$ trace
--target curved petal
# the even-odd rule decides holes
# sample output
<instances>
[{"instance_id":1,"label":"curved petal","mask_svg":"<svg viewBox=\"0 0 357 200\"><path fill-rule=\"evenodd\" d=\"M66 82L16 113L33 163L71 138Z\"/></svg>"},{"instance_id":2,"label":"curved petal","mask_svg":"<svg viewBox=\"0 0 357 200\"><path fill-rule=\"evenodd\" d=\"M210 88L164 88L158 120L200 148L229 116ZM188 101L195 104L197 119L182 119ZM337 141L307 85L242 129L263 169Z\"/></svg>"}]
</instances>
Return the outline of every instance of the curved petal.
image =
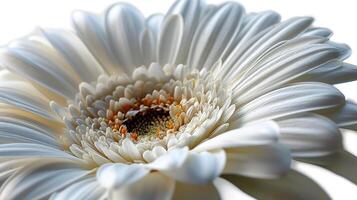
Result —
<instances>
[{"instance_id":1,"label":"curved petal","mask_svg":"<svg viewBox=\"0 0 357 200\"><path fill-rule=\"evenodd\" d=\"M243 104L252 100L274 89L278 88L292 80L328 62L333 61L339 57L339 51L335 47L325 44L307 44L297 50L293 51L290 49L280 53L278 51L278 56L274 55L270 55L269 61L261 63L255 64L249 70L249 74L245 73L245 76L240 78L238 83L234 83L236 86L233 91L236 98L237 103Z\"/></svg>"},{"instance_id":2,"label":"curved petal","mask_svg":"<svg viewBox=\"0 0 357 200\"><path fill-rule=\"evenodd\" d=\"M296 114L307 112L323 110L335 108L345 103L345 98L341 92L332 86L322 83L306 82L291 85L268 93L252 101L240 108L234 117L239 119L234 123L244 123L261 120L274 119L287 117Z\"/></svg>"},{"instance_id":3,"label":"curved petal","mask_svg":"<svg viewBox=\"0 0 357 200\"><path fill-rule=\"evenodd\" d=\"M239 33L243 19L244 9L240 4L234 2L230 2L224 4L217 9L212 15L208 17L204 20L202 19L197 29L193 38L188 59L188 65L194 67L200 69L204 67L209 68L218 60L222 58L227 54L228 54L227 50L232 48L234 42L236 38Z\"/></svg>"},{"instance_id":4,"label":"curved petal","mask_svg":"<svg viewBox=\"0 0 357 200\"><path fill-rule=\"evenodd\" d=\"M193 184L202 184L211 181L215 178L220 175L224 167L226 161L225 154L223 150L218 150L210 152L203 152L199 153L189 152L183 155L180 155L180 152L184 152L188 150L180 149L182 150L173 150L155 160L154 162L147 165L148 168L159 170L162 173L176 180Z\"/></svg>"},{"instance_id":5,"label":"curved petal","mask_svg":"<svg viewBox=\"0 0 357 200\"><path fill-rule=\"evenodd\" d=\"M75 34L68 31L52 29L42 29L42 33L46 38L57 50L67 61L72 67L72 68L81 79L81 81L86 82L91 82L97 80L98 75L105 74L104 69L100 65L80 39Z\"/></svg>"},{"instance_id":6,"label":"curved petal","mask_svg":"<svg viewBox=\"0 0 357 200\"><path fill-rule=\"evenodd\" d=\"M178 0L172 5L166 14L165 18L171 15L180 15L183 20L183 27L182 40L179 48L177 57L174 63L186 64L189 51L192 41L194 33L195 33L199 23L202 10L205 8L204 1L200 0Z\"/></svg>"},{"instance_id":7,"label":"curved petal","mask_svg":"<svg viewBox=\"0 0 357 200\"><path fill-rule=\"evenodd\" d=\"M72 15L72 22L76 32L92 54L98 61L108 74L118 73L123 72L116 60L111 49L106 31L105 30L104 17L101 15L96 15L88 12L82 11L75 11Z\"/></svg>"},{"instance_id":8,"label":"curved petal","mask_svg":"<svg viewBox=\"0 0 357 200\"><path fill-rule=\"evenodd\" d=\"M318 27L310 27L312 28L308 28L305 32L301 34L301 37L306 36L317 36L321 37L330 38L332 35L333 34L332 31L326 28Z\"/></svg>"},{"instance_id":9,"label":"curved petal","mask_svg":"<svg viewBox=\"0 0 357 200\"><path fill-rule=\"evenodd\" d=\"M51 196L51 200L97 200L102 198L106 193L105 194L105 189L100 186L97 181L95 177L90 177L83 180L77 182L67 187L62 191L58 192L58 193Z\"/></svg>"},{"instance_id":10,"label":"curved petal","mask_svg":"<svg viewBox=\"0 0 357 200\"><path fill-rule=\"evenodd\" d=\"M252 38L240 49L236 51L232 51L231 55L227 59L223 65L224 73L228 79L232 79L236 78L238 74L244 71L250 65L248 64L252 62L264 52L268 49L273 46L279 42L286 40L291 39L295 37L302 32L311 25L313 19L309 17L302 17L298 18L293 18L289 19L270 28L265 31L259 33Z\"/></svg>"},{"instance_id":11,"label":"curved petal","mask_svg":"<svg viewBox=\"0 0 357 200\"><path fill-rule=\"evenodd\" d=\"M235 185L243 191L257 199L265 200L288 199L294 200L311 199L330 199L326 192L317 184L306 176L302 174L295 171L291 171L290 173L285 176L278 179L272 180L254 179L231 175L226 175L222 177Z\"/></svg>"},{"instance_id":12,"label":"curved petal","mask_svg":"<svg viewBox=\"0 0 357 200\"><path fill-rule=\"evenodd\" d=\"M255 146L241 147L229 149L226 150L227 158L227 163L223 172L225 174L234 174L246 176L254 178L260 178L269 179L276 178L280 176L284 175L290 170L291 160L290 153L288 149L284 146L277 143L276 144Z\"/></svg>"},{"instance_id":13,"label":"curved petal","mask_svg":"<svg viewBox=\"0 0 357 200\"><path fill-rule=\"evenodd\" d=\"M0 80L0 101L7 103L16 107L36 114L49 120L54 121L58 120L55 115L51 111L49 104L49 100L28 83L21 81L14 80L10 81L4 81Z\"/></svg>"},{"instance_id":14,"label":"curved petal","mask_svg":"<svg viewBox=\"0 0 357 200\"><path fill-rule=\"evenodd\" d=\"M326 115L339 126L338 127L347 129L356 130L357 130L357 104L354 103L350 101L347 101L345 105L342 108L335 112L331 114Z\"/></svg>"},{"instance_id":15,"label":"curved petal","mask_svg":"<svg viewBox=\"0 0 357 200\"><path fill-rule=\"evenodd\" d=\"M56 148L60 147L59 146L59 145L55 139L55 138L50 136L42 131L41 129L36 127L36 124L32 125L32 126L27 124L21 123L21 121L17 123L16 124L6 120L0 118L0 144L13 143L35 143Z\"/></svg>"},{"instance_id":16,"label":"curved petal","mask_svg":"<svg viewBox=\"0 0 357 200\"><path fill-rule=\"evenodd\" d=\"M112 190L117 190L127 185L129 185L139 180L149 173L149 170L139 165L133 164L129 165L120 163L114 163L116 164L109 163L111 164L105 164L100 167L97 172L97 177L98 181L102 187Z\"/></svg>"},{"instance_id":17,"label":"curved petal","mask_svg":"<svg viewBox=\"0 0 357 200\"><path fill-rule=\"evenodd\" d=\"M223 200L239 199L240 200L252 200L255 199L240 190L234 185L228 181L222 178L216 178L213 182L220 196L220 199Z\"/></svg>"},{"instance_id":18,"label":"curved petal","mask_svg":"<svg viewBox=\"0 0 357 200\"><path fill-rule=\"evenodd\" d=\"M47 146L39 144L21 143L13 143L11 144L0 144L0 160L13 160L25 158L62 158L71 160L76 161L80 161L79 159L61 150L57 149Z\"/></svg>"},{"instance_id":19,"label":"curved petal","mask_svg":"<svg viewBox=\"0 0 357 200\"><path fill-rule=\"evenodd\" d=\"M294 157L311 157L322 156L327 155L333 153L342 149L342 136L338 128L335 123L324 117L318 115L308 114L287 119L279 120L280 131L281 133L280 141L285 145L291 150Z\"/></svg>"},{"instance_id":20,"label":"curved petal","mask_svg":"<svg viewBox=\"0 0 357 200\"><path fill-rule=\"evenodd\" d=\"M80 82L79 78L69 66L65 59L61 57L55 49L49 44L44 41L32 39L40 36L38 34L34 34L34 36L30 35L25 39L10 43L0 54L0 61L8 70L41 86L51 92L69 99L74 98L77 91L77 86Z\"/></svg>"},{"instance_id":21,"label":"curved petal","mask_svg":"<svg viewBox=\"0 0 357 200\"><path fill-rule=\"evenodd\" d=\"M341 63L340 65L328 67L321 67L311 71L304 76L303 75L303 80L311 81L315 81L322 82L330 84L337 84L341 83L354 81L357 80L357 66L351 64L345 63Z\"/></svg>"},{"instance_id":22,"label":"curved petal","mask_svg":"<svg viewBox=\"0 0 357 200\"><path fill-rule=\"evenodd\" d=\"M67 160L60 160L49 160L38 162L31 163L27 165L24 169L19 171L13 175L4 183L0 189L0 199L21 199L26 200L41 199L47 197L53 193L78 180L90 173L89 171L82 169L76 164Z\"/></svg>"},{"instance_id":23,"label":"curved petal","mask_svg":"<svg viewBox=\"0 0 357 200\"><path fill-rule=\"evenodd\" d=\"M192 151L200 152L200 151L216 149L225 148L229 148L249 146L263 145L265 144L274 143L278 141L279 128L275 122L271 121L266 121L268 122L263 122L249 125L223 133L217 136L207 140L195 147Z\"/></svg>"},{"instance_id":24,"label":"curved petal","mask_svg":"<svg viewBox=\"0 0 357 200\"><path fill-rule=\"evenodd\" d=\"M165 200L170 200L173 194L175 186L175 181L163 175L158 172L154 172L146 175L146 176L134 183L118 190L113 190L109 192L109 199L115 199L138 200L158 200L156 199Z\"/></svg>"},{"instance_id":25,"label":"curved petal","mask_svg":"<svg viewBox=\"0 0 357 200\"><path fill-rule=\"evenodd\" d=\"M166 17L162 23L162 25L159 36L158 42L157 55L157 59L160 65L163 66L166 64L175 64L177 59L178 54L180 49L181 42L183 35L183 20L181 16L179 15L171 15Z\"/></svg>"},{"instance_id":26,"label":"curved petal","mask_svg":"<svg viewBox=\"0 0 357 200\"><path fill-rule=\"evenodd\" d=\"M111 47L118 61L123 68L125 72L129 73L129 74L133 71L135 67L141 66L143 63L141 52L140 43L140 35L145 27L144 18L140 11L132 5L124 3L118 3L109 8L106 13L105 20L105 25Z\"/></svg>"}]
</instances>

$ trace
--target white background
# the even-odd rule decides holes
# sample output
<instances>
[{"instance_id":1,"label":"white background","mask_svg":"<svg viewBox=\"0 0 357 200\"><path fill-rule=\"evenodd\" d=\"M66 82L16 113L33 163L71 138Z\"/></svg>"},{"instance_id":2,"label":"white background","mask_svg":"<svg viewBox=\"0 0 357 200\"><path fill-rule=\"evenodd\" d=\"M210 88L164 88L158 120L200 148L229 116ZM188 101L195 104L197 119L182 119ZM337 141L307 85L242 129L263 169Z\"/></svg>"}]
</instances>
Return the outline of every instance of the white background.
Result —
<instances>
[{"instance_id":1,"label":"white background","mask_svg":"<svg viewBox=\"0 0 357 200\"><path fill-rule=\"evenodd\" d=\"M99 13L116 1L110 0L63 0L59 1L39 0L12 0L10 1L0 0L0 45L4 45L9 41L25 35L33 30L36 26L47 27L61 27L70 28L70 12L76 9L80 9ZM324 0L301 0L297 1L275 0L240 0L248 12L253 11L274 10L280 13L283 19L295 16L311 16L315 17L314 26L329 27L334 33L332 40L349 44L353 50L357 50L357 21L356 2L351 0L328 1ZM339 200L357 199L357 187L348 181L316 166L301 164L297 166L301 171L308 175L325 188L332 198ZM146 16L154 12L165 12L174 0L132 0L127 1L137 6ZM344 142L347 150L357 156L357 133L344 133ZM351 83L340 85L337 87L342 90L348 99L357 100L357 80L356 83ZM357 65L357 53L351 56L347 61ZM207 0L211 3L218 3L223 2L223 0Z\"/></svg>"}]
</instances>

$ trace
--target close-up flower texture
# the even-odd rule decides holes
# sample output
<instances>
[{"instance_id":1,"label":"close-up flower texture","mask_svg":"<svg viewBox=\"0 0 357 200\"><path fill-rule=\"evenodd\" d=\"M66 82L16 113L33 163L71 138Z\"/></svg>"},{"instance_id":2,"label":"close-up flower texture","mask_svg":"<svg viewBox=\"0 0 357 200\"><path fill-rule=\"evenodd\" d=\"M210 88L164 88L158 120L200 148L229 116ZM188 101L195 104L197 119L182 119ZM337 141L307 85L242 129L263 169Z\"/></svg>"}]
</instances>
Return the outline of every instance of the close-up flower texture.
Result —
<instances>
[{"instance_id":1,"label":"close-up flower texture","mask_svg":"<svg viewBox=\"0 0 357 200\"><path fill-rule=\"evenodd\" d=\"M0 50L0 200L35 200L40 199L63 200L101 200L123 199L127 200L212 199L234 200L239 199L330 199L327 192L309 177L293 168L296 163L302 162L316 165L357 184L357 175L350 175L356 158L343 147L341 131L357 129L357 105L349 100L333 85L357 80L357 67L344 61L352 53L347 45L329 41L332 33L329 29L314 26L312 17L296 17L284 20L275 11L247 12L239 2L225 2L213 6L200 0L178 0L163 14L156 13L146 17L135 7L127 3L114 4L100 14L83 11L74 11L71 18L73 30L38 28L27 36L14 40Z\"/></svg>"}]
</instances>

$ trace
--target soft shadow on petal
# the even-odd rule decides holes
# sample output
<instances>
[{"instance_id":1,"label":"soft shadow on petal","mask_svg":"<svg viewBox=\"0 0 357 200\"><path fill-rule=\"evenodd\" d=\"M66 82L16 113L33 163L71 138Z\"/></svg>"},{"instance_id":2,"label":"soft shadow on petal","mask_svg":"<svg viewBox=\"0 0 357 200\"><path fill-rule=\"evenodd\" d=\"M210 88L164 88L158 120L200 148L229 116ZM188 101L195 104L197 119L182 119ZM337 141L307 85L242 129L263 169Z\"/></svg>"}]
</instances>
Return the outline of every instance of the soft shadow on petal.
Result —
<instances>
[{"instance_id":1,"label":"soft shadow on petal","mask_svg":"<svg viewBox=\"0 0 357 200\"><path fill-rule=\"evenodd\" d=\"M340 128L348 129L357 131L357 104L351 101L346 101L346 104L337 111L327 115L330 119L336 123Z\"/></svg>"},{"instance_id":2,"label":"soft shadow on petal","mask_svg":"<svg viewBox=\"0 0 357 200\"><path fill-rule=\"evenodd\" d=\"M113 164L105 164L100 167L97 172L97 178L100 184L104 187L110 189L118 189L126 185L131 184L139 180L149 173L149 170L139 165L134 164L130 165L120 163L117 163Z\"/></svg>"},{"instance_id":3,"label":"soft shadow on petal","mask_svg":"<svg viewBox=\"0 0 357 200\"><path fill-rule=\"evenodd\" d=\"M26 200L43 199L55 192L75 182L88 175L91 171L83 169L76 163L67 159L50 159L46 160L42 159L43 160L35 160L24 167L23 170L19 170L6 180L0 189L0 199L3 200L18 200L16 199Z\"/></svg>"},{"instance_id":4,"label":"soft shadow on petal","mask_svg":"<svg viewBox=\"0 0 357 200\"><path fill-rule=\"evenodd\" d=\"M140 180L132 184L126 186L118 190L112 190L109 194L108 199L113 200L119 199L132 200L168 200L172 197L175 187L175 181L166 176L158 172L154 172L147 175Z\"/></svg>"},{"instance_id":5,"label":"soft shadow on petal","mask_svg":"<svg viewBox=\"0 0 357 200\"><path fill-rule=\"evenodd\" d=\"M219 194L217 190L213 184L211 183L203 185L194 185L185 183L177 182L176 181L175 191L172 200L195 200L200 199L219 200L220 198Z\"/></svg>"},{"instance_id":6,"label":"soft shadow on petal","mask_svg":"<svg viewBox=\"0 0 357 200\"><path fill-rule=\"evenodd\" d=\"M213 180L220 175L223 169L226 162L226 156L224 150L217 150L209 152L206 151L198 153L192 152L188 152L184 149L178 149L172 151L165 155L159 158L146 166L151 169L158 170L162 173L176 180L193 184L203 184L209 182ZM182 153L184 155L179 155Z\"/></svg>"},{"instance_id":7,"label":"soft shadow on petal","mask_svg":"<svg viewBox=\"0 0 357 200\"><path fill-rule=\"evenodd\" d=\"M275 122L271 121L263 122L245 126L240 128L236 129L223 133L204 142L195 147L193 150L194 151L198 152L212 149L229 148L262 145L274 143L278 141L279 128Z\"/></svg>"},{"instance_id":8,"label":"soft shadow on petal","mask_svg":"<svg viewBox=\"0 0 357 200\"><path fill-rule=\"evenodd\" d=\"M317 165L333 172L347 179L356 184L357 184L357 175L356 171L357 161L357 157L345 150L340 151L334 154L322 157L312 158L300 158L296 160L316 165Z\"/></svg>"},{"instance_id":9,"label":"soft shadow on petal","mask_svg":"<svg viewBox=\"0 0 357 200\"><path fill-rule=\"evenodd\" d=\"M100 187L95 177L89 177L69 186L62 191L58 193L53 194L50 199L53 200L96 200L100 199L105 195L105 191L104 188Z\"/></svg>"},{"instance_id":10,"label":"soft shadow on petal","mask_svg":"<svg viewBox=\"0 0 357 200\"><path fill-rule=\"evenodd\" d=\"M227 157L227 162L223 174L235 174L255 178L269 179L276 178L287 173L290 169L291 159L289 150L284 146L280 144L276 143L276 144L245 147L226 149Z\"/></svg>"},{"instance_id":11,"label":"soft shadow on petal","mask_svg":"<svg viewBox=\"0 0 357 200\"><path fill-rule=\"evenodd\" d=\"M333 153L342 149L342 136L339 129L335 123L327 118L319 115L313 114L304 114L299 116L295 116L290 118L279 120L278 125L279 123L281 134L280 141L285 145L291 150L294 157L311 157L324 156Z\"/></svg>"},{"instance_id":12,"label":"soft shadow on petal","mask_svg":"<svg viewBox=\"0 0 357 200\"><path fill-rule=\"evenodd\" d=\"M278 179L270 180L255 179L238 176L230 175L224 175L223 177L235 185L243 191L256 198L260 200L275 200L279 199L298 200L324 200L331 199L322 188L308 177L296 171L290 171L287 175Z\"/></svg>"}]
</instances>

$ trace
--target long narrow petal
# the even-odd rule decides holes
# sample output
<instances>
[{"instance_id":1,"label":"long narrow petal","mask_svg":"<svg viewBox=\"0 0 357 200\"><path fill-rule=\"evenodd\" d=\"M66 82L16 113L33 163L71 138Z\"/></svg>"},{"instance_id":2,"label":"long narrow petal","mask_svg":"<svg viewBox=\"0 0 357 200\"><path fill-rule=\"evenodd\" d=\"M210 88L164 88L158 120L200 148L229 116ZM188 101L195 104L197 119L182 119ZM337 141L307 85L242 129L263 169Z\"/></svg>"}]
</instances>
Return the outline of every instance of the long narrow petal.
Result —
<instances>
[{"instance_id":1,"label":"long narrow petal","mask_svg":"<svg viewBox=\"0 0 357 200\"><path fill-rule=\"evenodd\" d=\"M163 66L166 64L175 64L179 51L183 34L183 20L181 16L179 15L171 15L167 17L166 17L162 23L162 27L160 31L157 50L157 59L159 63Z\"/></svg>"},{"instance_id":2,"label":"long narrow petal","mask_svg":"<svg viewBox=\"0 0 357 200\"><path fill-rule=\"evenodd\" d=\"M163 175L158 172L154 172L147 175L143 178L132 184L118 190L114 190L110 191L109 195L109 199L116 199L137 200L158 200L156 199L165 200L170 200L173 194L175 186L175 181Z\"/></svg>"},{"instance_id":3,"label":"long narrow petal","mask_svg":"<svg viewBox=\"0 0 357 200\"><path fill-rule=\"evenodd\" d=\"M202 184L211 181L218 176L219 176L223 169L226 161L225 154L223 150L218 150L210 152L204 152L198 153L190 152L182 157L179 153L182 152L186 152L183 148L182 150L174 150L160 157L152 163L148 164L147 167L158 170L162 173L176 180L193 184Z\"/></svg>"},{"instance_id":4,"label":"long narrow petal","mask_svg":"<svg viewBox=\"0 0 357 200\"><path fill-rule=\"evenodd\" d=\"M43 29L42 32L49 42L60 52L63 57L67 59L68 63L72 66L73 69L81 79L81 81L87 82L91 82L96 80L99 75L106 74L104 70L95 58L79 38L73 33L63 30Z\"/></svg>"},{"instance_id":5,"label":"long narrow petal","mask_svg":"<svg viewBox=\"0 0 357 200\"><path fill-rule=\"evenodd\" d=\"M183 26L183 31L182 40L177 42L181 42L180 46L176 60L173 62L181 64L186 64L187 60L187 57L189 53L190 46L191 46L194 34L196 31L200 21L203 9L205 8L204 1L200 0L178 0L172 5L166 14L165 17L172 15L178 15L182 16L183 22L184 28Z\"/></svg>"},{"instance_id":6,"label":"long narrow petal","mask_svg":"<svg viewBox=\"0 0 357 200\"><path fill-rule=\"evenodd\" d=\"M234 42L240 30L244 13L244 9L241 5L237 3L231 2L232 3L227 3L221 6L210 17L205 20L201 20L201 22L196 31L192 42L190 51L188 59L188 65L200 69L203 67L210 67L219 59L223 58L225 55L225 51L231 48L232 43Z\"/></svg>"},{"instance_id":7,"label":"long narrow petal","mask_svg":"<svg viewBox=\"0 0 357 200\"><path fill-rule=\"evenodd\" d=\"M291 150L294 157L311 157L322 156L334 153L342 149L342 136L338 128L334 122L324 117L318 115L308 114L287 119L279 120L280 131L281 133L280 141L285 145Z\"/></svg>"},{"instance_id":8,"label":"long narrow petal","mask_svg":"<svg viewBox=\"0 0 357 200\"><path fill-rule=\"evenodd\" d=\"M105 23L106 29L111 47L119 63L127 73L131 73L135 67L141 66L143 63L140 46L140 35L145 27L144 18L140 11L132 5L123 3L118 3L109 8L106 14Z\"/></svg>"},{"instance_id":9,"label":"long narrow petal","mask_svg":"<svg viewBox=\"0 0 357 200\"><path fill-rule=\"evenodd\" d=\"M0 199L6 199L10 200L15 199L31 200L36 199L41 199L47 197L53 193L76 181L90 173L89 171L82 169L74 163L67 160L58 160L54 159L30 164L26 166L24 170L20 170L20 171L12 176L4 183L0 189Z\"/></svg>"},{"instance_id":10,"label":"long narrow petal","mask_svg":"<svg viewBox=\"0 0 357 200\"><path fill-rule=\"evenodd\" d=\"M244 126L240 128L229 131L205 141L194 148L193 151L199 152L200 151L216 149L225 148L231 148L249 146L254 146L268 144L277 142L279 133L279 129L276 123L270 121L265 122Z\"/></svg>"},{"instance_id":11,"label":"long narrow petal","mask_svg":"<svg viewBox=\"0 0 357 200\"><path fill-rule=\"evenodd\" d=\"M278 143L275 144L243 147L234 148L226 150L227 156L227 162L223 174L233 174L245 176L255 178L270 179L279 177L286 174L290 169L291 159L290 155L290 151L284 146Z\"/></svg>"},{"instance_id":12,"label":"long narrow petal","mask_svg":"<svg viewBox=\"0 0 357 200\"><path fill-rule=\"evenodd\" d=\"M110 190L117 190L124 186L129 185L141 179L150 172L150 171L142 166L133 164L131 165L124 164L120 163L115 163L117 164L107 164L103 165L98 169L97 174L97 178L101 186L106 188Z\"/></svg>"},{"instance_id":13,"label":"long narrow petal","mask_svg":"<svg viewBox=\"0 0 357 200\"><path fill-rule=\"evenodd\" d=\"M72 22L77 34L78 34L81 39L108 74L123 72L119 65L112 51L110 46L108 37L105 28L104 16L100 15L95 15L95 14L83 11L75 11L72 15Z\"/></svg>"},{"instance_id":14,"label":"long narrow petal","mask_svg":"<svg viewBox=\"0 0 357 200\"><path fill-rule=\"evenodd\" d=\"M357 130L357 104L354 103L350 101L347 101L345 105L337 111L332 113L332 114L327 115L330 119L336 123L340 128L350 129L351 130Z\"/></svg>"},{"instance_id":15,"label":"long narrow petal","mask_svg":"<svg viewBox=\"0 0 357 200\"><path fill-rule=\"evenodd\" d=\"M322 82L330 84L338 84L340 83L349 82L357 80L357 66L351 64L345 63L341 63L340 65L336 66L328 67L324 67L318 68L306 74L303 78L303 80L314 81Z\"/></svg>"},{"instance_id":16,"label":"long narrow petal","mask_svg":"<svg viewBox=\"0 0 357 200\"><path fill-rule=\"evenodd\" d=\"M49 107L49 100L45 97L31 85L23 81L19 81L13 80L15 81L0 81L0 101L1 101L19 108L27 111L32 112L45 118L54 121L58 120L51 111Z\"/></svg>"},{"instance_id":17,"label":"long narrow petal","mask_svg":"<svg viewBox=\"0 0 357 200\"><path fill-rule=\"evenodd\" d=\"M83 180L77 182L67 187L62 191L58 192L56 195L55 193L51 199L52 200L97 200L102 198L106 193L105 189L104 188L100 186L95 177L90 177Z\"/></svg>"},{"instance_id":18,"label":"long narrow petal","mask_svg":"<svg viewBox=\"0 0 357 200\"><path fill-rule=\"evenodd\" d=\"M240 110L233 116L240 119L235 123L244 123L261 120L274 119L286 117L296 114L307 112L316 111L335 108L344 104L345 98L341 92L332 86L321 83L301 83L288 86L268 93L252 101L240 108Z\"/></svg>"}]
</instances>

